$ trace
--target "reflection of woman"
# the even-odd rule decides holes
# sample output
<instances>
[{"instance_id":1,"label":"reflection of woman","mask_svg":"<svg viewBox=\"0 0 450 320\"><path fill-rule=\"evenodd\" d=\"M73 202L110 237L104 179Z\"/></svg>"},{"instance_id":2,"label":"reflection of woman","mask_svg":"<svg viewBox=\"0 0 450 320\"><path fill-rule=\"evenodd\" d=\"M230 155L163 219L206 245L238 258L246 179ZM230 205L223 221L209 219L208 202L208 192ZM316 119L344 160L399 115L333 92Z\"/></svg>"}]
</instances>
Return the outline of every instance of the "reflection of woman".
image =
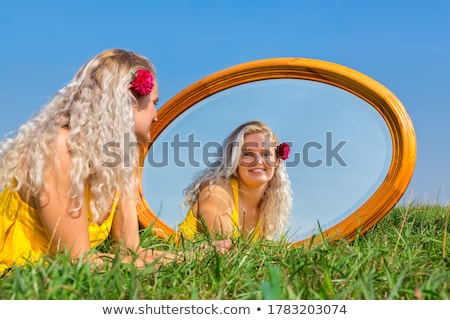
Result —
<instances>
[{"instance_id":1,"label":"reflection of woman","mask_svg":"<svg viewBox=\"0 0 450 320\"><path fill-rule=\"evenodd\" d=\"M179 226L178 237L189 239L194 238L196 233L207 233L214 237L236 238L239 234L249 238L273 239L283 233L292 205L292 197L289 180L283 160L287 159L290 149L286 143L278 144L277 138L266 124L258 121L250 121L239 126L224 140L224 148L223 157L218 165L209 167L199 173L194 180L185 190L186 197L184 204L191 207L185 219Z\"/></svg>"},{"instance_id":2,"label":"reflection of woman","mask_svg":"<svg viewBox=\"0 0 450 320\"><path fill-rule=\"evenodd\" d=\"M92 248L97 246L110 236L125 247L120 257L126 262L137 257L136 265L143 265L156 259L161 253L144 250L140 245L139 231L134 194L136 186L134 176L138 161L138 151L135 142L147 142L150 138L150 126L156 119L155 105L158 100L158 88L154 66L144 57L132 52L116 49L102 52L84 65L71 82L59 91L55 96L36 116L21 127L16 137L5 139L0 146L0 206L0 269L10 265L36 261L40 256L67 250L73 260L79 258ZM90 256L91 262L101 262L104 257L112 257L112 254Z\"/></svg>"}]
</instances>

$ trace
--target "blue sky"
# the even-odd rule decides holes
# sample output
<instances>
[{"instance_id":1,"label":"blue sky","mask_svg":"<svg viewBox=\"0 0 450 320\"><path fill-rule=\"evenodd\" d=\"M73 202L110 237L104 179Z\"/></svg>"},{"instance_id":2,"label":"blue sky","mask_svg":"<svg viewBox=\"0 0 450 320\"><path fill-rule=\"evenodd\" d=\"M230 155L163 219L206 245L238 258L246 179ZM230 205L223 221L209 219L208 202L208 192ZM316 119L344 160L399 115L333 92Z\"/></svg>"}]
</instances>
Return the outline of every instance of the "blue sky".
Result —
<instances>
[{"instance_id":1,"label":"blue sky","mask_svg":"<svg viewBox=\"0 0 450 320\"><path fill-rule=\"evenodd\" d=\"M403 200L447 203L450 199L450 127L448 123L450 119L450 3L445 0L371 1L349 0L208 1L84 0L27 1L16 0L0 3L0 99L1 103L0 136L16 129L44 104L55 92L71 79L80 66L100 51L115 47L133 50L150 58L157 67L161 105L181 90L205 76L227 67L254 60L276 57L300 57L324 60L344 65L370 76L391 90L403 103L413 122L416 131L418 151L415 173Z\"/></svg>"}]
</instances>

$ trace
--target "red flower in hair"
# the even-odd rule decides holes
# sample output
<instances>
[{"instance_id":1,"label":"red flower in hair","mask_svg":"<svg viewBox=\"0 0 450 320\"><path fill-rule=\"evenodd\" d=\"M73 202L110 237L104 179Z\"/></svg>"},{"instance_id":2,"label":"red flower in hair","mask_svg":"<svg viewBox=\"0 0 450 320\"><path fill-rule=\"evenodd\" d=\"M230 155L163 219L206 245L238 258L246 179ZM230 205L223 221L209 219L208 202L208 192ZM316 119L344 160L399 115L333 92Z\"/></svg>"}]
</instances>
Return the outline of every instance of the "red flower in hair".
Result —
<instances>
[{"instance_id":1,"label":"red flower in hair","mask_svg":"<svg viewBox=\"0 0 450 320\"><path fill-rule=\"evenodd\" d=\"M150 93L153 88L154 84L153 81L153 77L149 70L140 69L135 73L132 74L132 79L130 85L130 89L135 93L139 95L144 96Z\"/></svg>"},{"instance_id":2,"label":"red flower in hair","mask_svg":"<svg viewBox=\"0 0 450 320\"><path fill-rule=\"evenodd\" d=\"M286 143L284 142L279 145L278 145L277 149L278 153L278 157L282 159L282 160L286 160L289 156L290 152L290 146Z\"/></svg>"}]
</instances>

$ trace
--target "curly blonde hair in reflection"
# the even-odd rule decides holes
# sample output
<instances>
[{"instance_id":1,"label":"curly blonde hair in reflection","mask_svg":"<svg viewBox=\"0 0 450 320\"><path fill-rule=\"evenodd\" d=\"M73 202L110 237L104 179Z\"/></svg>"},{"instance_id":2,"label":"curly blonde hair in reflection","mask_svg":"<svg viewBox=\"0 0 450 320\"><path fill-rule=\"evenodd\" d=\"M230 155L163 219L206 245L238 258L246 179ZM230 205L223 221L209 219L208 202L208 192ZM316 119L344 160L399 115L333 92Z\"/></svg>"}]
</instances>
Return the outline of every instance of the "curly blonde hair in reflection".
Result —
<instances>
[{"instance_id":1,"label":"curly blonde hair in reflection","mask_svg":"<svg viewBox=\"0 0 450 320\"><path fill-rule=\"evenodd\" d=\"M89 188L91 195L89 206L95 222L100 214L110 210L112 196L117 189L123 195L133 196L135 189L134 173L138 163L138 148L125 149L124 142L127 137L131 141L136 141L134 130L133 105L139 98L129 92L129 85L133 73L140 69L147 69L156 77L154 66L145 57L129 51L118 49L110 49L99 54L82 66L73 79L65 86L33 117L19 128L17 135L12 138L5 138L0 145L0 188L8 188L14 190L28 189L32 196L37 197L45 190L43 176L46 165L52 158L55 148L55 141L58 131L62 128L68 128L68 147L72 157L71 180L69 195L73 202L72 211L80 209L85 199L86 188ZM120 163L113 163L105 155L105 146L113 144L123 146L114 148L116 159L120 159Z\"/></svg>"},{"instance_id":2,"label":"curly blonde hair in reflection","mask_svg":"<svg viewBox=\"0 0 450 320\"><path fill-rule=\"evenodd\" d=\"M206 185L211 185L219 183L222 178L228 183L231 178L238 178L238 168L241 156L241 148L244 143L244 136L255 133L269 133L270 141L275 143L274 146L278 145L278 139L271 130L265 123L258 121L248 121L234 129L224 141L224 151L221 159L216 165L210 166L197 173L192 183L184 190L185 198L183 203L183 207L190 207L196 202L200 189ZM289 215L290 217L292 206L292 194L291 185L284 162L280 160L273 177L269 183L264 196L260 204L260 214L263 220L263 229L264 238L270 240L283 235L286 231Z\"/></svg>"}]
</instances>

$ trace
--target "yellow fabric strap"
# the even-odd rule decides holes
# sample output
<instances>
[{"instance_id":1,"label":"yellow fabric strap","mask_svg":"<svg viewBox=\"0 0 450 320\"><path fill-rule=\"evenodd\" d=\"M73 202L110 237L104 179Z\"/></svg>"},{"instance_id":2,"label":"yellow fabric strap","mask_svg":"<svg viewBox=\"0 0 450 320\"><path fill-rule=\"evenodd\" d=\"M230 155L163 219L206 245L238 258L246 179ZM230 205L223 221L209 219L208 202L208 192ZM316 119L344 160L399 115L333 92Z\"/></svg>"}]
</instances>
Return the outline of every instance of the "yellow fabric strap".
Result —
<instances>
[{"instance_id":1,"label":"yellow fabric strap","mask_svg":"<svg viewBox=\"0 0 450 320\"><path fill-rule=\"evenodd\" d=\"M239 184L237 179L233 178L230 181L231 184L234 201L234 209L232 213L232 221L234 225L235 230L234 232L238 231L239 225Z\"/></svg>"},{"instance_id":2,"label":"yellow fabric strap","mask_svg":"<svg viewBox=\"0 0 450 320\"><path fill-rule=\"evenodd\" d=\"M230 181L232 188L233 195L234 199L234 209L232 215L232 220L234 225L233 238L236 239L238 238L240 233L239 230L239 184L237 179L233 177ZM250 238L254 240L260 238L261 232L262 223L261 219L258 219L258 221L256 225L254 230L252 230Z\"/></svg>"}]
</instances>

